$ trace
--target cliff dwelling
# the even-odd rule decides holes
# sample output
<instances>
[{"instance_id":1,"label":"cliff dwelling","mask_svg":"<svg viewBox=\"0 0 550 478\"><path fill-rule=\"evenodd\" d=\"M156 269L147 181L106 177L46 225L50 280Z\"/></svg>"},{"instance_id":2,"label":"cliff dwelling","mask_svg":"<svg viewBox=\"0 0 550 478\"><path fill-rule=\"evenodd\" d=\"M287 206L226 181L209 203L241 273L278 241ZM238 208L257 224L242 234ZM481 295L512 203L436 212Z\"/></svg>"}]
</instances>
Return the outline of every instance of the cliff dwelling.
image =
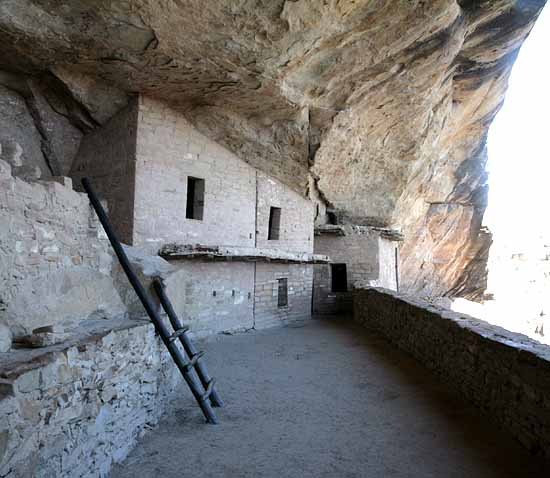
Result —
<instances>
[{"instance_id":1,"label":"cliff dwelling","mask_svg":"<svg viewBox=\"0 0 550 478\"><path fill-rule=\"evenodd\" d=\"M544 7L545 0L456 1L288 0L151 1L5 0L0 2L0 478L167 477L546 477L550 476L550 348L536 339L490 322L480 311L491 297L487 266L493 236L483 222L488 197L486 136L503 102L514 63Z\"/></svg>"}]
</instances>

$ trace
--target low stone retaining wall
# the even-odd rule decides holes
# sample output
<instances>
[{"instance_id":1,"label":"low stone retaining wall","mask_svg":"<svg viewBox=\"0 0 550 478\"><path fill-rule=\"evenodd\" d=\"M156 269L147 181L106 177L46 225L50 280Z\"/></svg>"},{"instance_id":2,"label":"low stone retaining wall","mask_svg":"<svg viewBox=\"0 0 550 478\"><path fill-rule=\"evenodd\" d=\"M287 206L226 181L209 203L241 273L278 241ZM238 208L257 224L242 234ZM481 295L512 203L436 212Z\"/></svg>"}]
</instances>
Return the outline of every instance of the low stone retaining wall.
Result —
<instances>
[{"instance_id":1,"label":"low stone retaining wall","mask_svg":"<svg viewBox=\"0 0 550 478\"><path fill-rule=\"evenodd\" d=\"M134 446L138 437L157 422L167 407L181 380L174 365L157 337L151 324L143 321L117 321L100 320L85 322L78 335L65 343L34 350L17 350L0 355L0 476L13 478L88 477L107 476L113 462L121 462Z\"/></svg>"},{"instance_id":2,"label":"low stone retaining wall","mask_svg":"<svg viewBox=\"0 0 550 478\"><path fill-rule=\"evenodd\" d=\"M493 419L507 429L530 450L550 457L550 347L538 343L525 336L511 332L471 317L433 306L426 302L391 291L378 288L365 288L354 291L354 317L356 321L380 333L400 348L411 354L423 364L434 371Z\"/></svg>"}]
</instances>

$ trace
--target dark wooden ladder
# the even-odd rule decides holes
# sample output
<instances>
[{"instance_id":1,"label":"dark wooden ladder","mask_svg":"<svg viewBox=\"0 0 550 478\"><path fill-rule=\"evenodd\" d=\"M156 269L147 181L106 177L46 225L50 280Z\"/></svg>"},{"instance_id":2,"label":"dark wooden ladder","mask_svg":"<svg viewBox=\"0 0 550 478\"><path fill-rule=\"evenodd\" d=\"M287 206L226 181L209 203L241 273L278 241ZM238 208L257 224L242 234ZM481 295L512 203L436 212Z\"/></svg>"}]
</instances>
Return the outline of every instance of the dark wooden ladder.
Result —
<instances>
[{"instance_id":1,"label":"dark wooden ladder","mask_svg":"<svg viewBox=\"0 0 550 478\"><path fill-rule=\"evenodd\" d=\"M97 197L88 178L82 178L82 184L122 267L126 275L173 360L181 373L203 413L208 423L217 424L218 420L212 407L222 406L223 403L214 387L214 380L209 376L205 366L201 359L203 353L197 352L187 334L188 328L182 326L165 292L164 286L160 280L155 279L154 287L162 306L167 314L174 330L171 332L162 319L154 303L135 273L122 246L111 225L104 209ZM178 345L178 338L184 349L180 349Z\"/></svg>"}]
</instances>

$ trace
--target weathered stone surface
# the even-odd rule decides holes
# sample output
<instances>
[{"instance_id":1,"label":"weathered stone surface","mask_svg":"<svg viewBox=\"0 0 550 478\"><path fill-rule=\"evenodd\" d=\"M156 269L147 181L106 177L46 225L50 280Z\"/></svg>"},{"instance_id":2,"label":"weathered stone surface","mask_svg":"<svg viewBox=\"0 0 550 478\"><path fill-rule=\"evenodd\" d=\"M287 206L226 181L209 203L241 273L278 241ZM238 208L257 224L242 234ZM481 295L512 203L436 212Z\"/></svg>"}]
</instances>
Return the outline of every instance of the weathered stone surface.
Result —
<instances>
[{"instance_id":1,"label":"weathered stone surface","mask_svg":"<svg viewBox=\"0 0 550 478\"><path fill-rule=\"evenodd\" d=\"M52 174L41 151L41 136L36 128L23 96L18 93L3 86L0 81L0 159L9 163L12 169L13 174L28 179L35 179L46 178Z\"/></svg>"},{"instance_id":2,"label":"weathered stone surface","mask_svg":"<svg viewBox=\"0 0 550 478\"><path fill-rule=\"evenodd\" d=\"M3 151L2 158L14 166L13 175L30 180L50 177L51 174L60 176L67 175L79 146L83 133L92 130L97 124L86 108L73 95L70 89L56 77L50 74L43 74L33 76L0 70L0 109L2 116L0 127L0 141ZM77 84L71 84L75 89ZM119 104L115 102L112 107Z\"/></svg>"},{"instance_id":3,"label":"weathered stone surface","mask_svg":"<svg viewBox=\"0 0 550 478\"><path fill-rule=\"evenodd\" d=\"M127 94L112 85L109 85L93 77L76 72L62 66L51 68L54 74L65 86L70 92L75 100L81 104L98 124L103 124L128 104L129 99Z\"/></svg>"},{"instance_id":4,"label":"weathered stone surface","mask_svg":"<svg viewBox=\"0 0 550 478\"><path fill-rule=\"evenodd\" d=\"M28 82L32 94L27 101L34 116L35 122L42 136L42 149L54 175L61 176L67 176L77 151L83 134L81 130L72 124L69 111L59 95L55 95L55 90L46 82L33 79Z\"/></svg>"},{"instance_id":5,"label":"weathered stone surface","mask_svg":"<svg viewBox=\"0 0 550 478\"><path fill-rule=\"evenodd\" d=\"M275 248L234 247L228 246L203 246L199 244L192 245L186 244L171 243L163 245L158 254L167 259L180 259L226 260L231 261L235 260L261 262L300 263L326 263L330 261L327 255L302 252L290 252Z\"/></svg>"},{"instance_id":6,"label":"weathered stone surface","mask_svg":"<svg viewBox=\"0 0 550 478\"><path fill-rule=\"evenodd\" d=\"M57 71L70 89L71 79L88 75L128 92L137 92L163 99L205 133L252 164L304 193L310 176L310 192L344 222L397 227L406 234L402 254L403 287L425 295L451 294L478 297L483 286L488 235L479 232L486 200L485 143L487 129L502 100L513 59L546 1L396 1L350 0L322 2L315 0L180 1L88 2L73 0L60 6L31 0L6 0L0 6L0 57L5 68L36 72ZM92 105L88 98L85 102L98 120L110 116L102 106Z\"/></svg>"},{"instance_id":7,"label":"weathered stone surface","mask_svg":"<svg viewBox=\"0 0 550 478\"><path fill-rule=\"evenodd\" d=\"M181 377L150 324L136 321L102 321L74 330L71 339L63 344L35 350L17 350L0 356L0 475L17 478L30 477L107 477L112 463L122 461L133 447L138 437L155 425L175 394L181 384Z\"/></svg>"},{"instance_id":8,"label":"weathered stone surface","mask_svg":"<svg viewBox=\"0 0 550 478\"><path fill-rule=\"evenodd\" d=\"M254 327L258 329L309 319L311 315L313 280L313 264L277 264L257 263L255 273L254 312ZM288 306L278 306L278 282L281 278L286 279L288 288Z\"/></svg>"},{"instance_id":9,"label":"weathered stone surface","mask_svg":"<svg viewBox=\"0 0 550 478\"><path fill-rule=\"evenodd\" d=\"M11 175L11 168L6 162L0 161L0 322L9 326L15 337L31 334L35 329L46 326L61 325L68 327L88 318L121 316L126 310L117 293L111 276L112 258L107 240L101 233L86 196L72 190L71 181L58 178L52 181L29 183Z\"/></svg>"},{"instance_id":10,"label":"weathered stone surface","mask_svg":"<svg viewBox=\"0 0 550 478\"><path fill-rule=\"evenodd\" d=\"M56 324L61 324L65 327L70 328L85 319L122 316L127 312L114 286L112 276L91 267L81 266L75 266L37 276L33 275L17 284L18 290L9 304L6 311L6 320L16 331L22 328L27 332L33 332L35 328ZM55 246L45 246L51 248Z\"/></svg>"},{"instance_id":11,"label":"weathered stone surface","mask_svg":"<svg viewBox=\"0 0 550 478\"><path fill-rule=\"evenodd\" d=\"M550 456L550 348L523 335L511 332L478 319L438 307L416 298L384 289L367 288L354 290L354 319L386 337L389 341L411 354L500 425L507 429L525 446L533 452Z\"/></svg>"},{"instance_id":12,"label":"weathered stone surface","mask_svg":"<svg viewBox=\"0 0 550 478\"><path fill-rule=\"evenodd\" d=\"M102 199L106 200L109 206L109 215L120 240L132 245L134 223L133 214L135 191L135 171L136 137L138 104L134 101L114 115L106 124L85 136L82 141L71 170L71 176L75 181L75 186L80 187L80 180L84 175L90 178L95 191Z\"/></svg>"},{"instance_id":13,"label":"weathered stone surface","mask_svg":"<svg viewBox=\"0 0 550 478\"><path fill-rule=\"evenodd\" d=\"M123 246L126 254L133 268L140 273L143 277L166 279L170 274L175 273L177 269L163 258L157 255L153 255L146 250L135 247L127 246Z\"/></svg>"},{"instance_id":14,"label":"weathered stone surface","mask_svg":"<svg viewBox=\"0 0 550 478\"><path fill-rule=\"evenodd\" d=\"M6 352L10 350L12 342L12 335L10 329L7 325L0 323L0 352Z\"/></svg>"}]
</instances>

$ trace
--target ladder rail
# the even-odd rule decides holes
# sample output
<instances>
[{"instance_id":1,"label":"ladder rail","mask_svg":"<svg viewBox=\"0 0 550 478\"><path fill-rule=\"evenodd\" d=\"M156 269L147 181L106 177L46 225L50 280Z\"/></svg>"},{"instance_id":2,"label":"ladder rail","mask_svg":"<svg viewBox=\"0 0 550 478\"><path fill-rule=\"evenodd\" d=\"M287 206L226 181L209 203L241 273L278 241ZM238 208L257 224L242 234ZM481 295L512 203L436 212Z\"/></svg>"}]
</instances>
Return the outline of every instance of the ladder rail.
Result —
<instances>
[{"instance_id":1,"label":"ladder rail","mask_svg":"<svg viewBox=\"0 0 550 478\"><path fill-rule=\"evenodd\" d=\"M176 332L184 328L175 311L171 302L167 296L164 283L158 278L153 281L153 286L161 304L168 317L173 328ZM198 359L195 365L196 372L203 386L206 390L213 379L209 375L206 365L202 360ZM192 360L201 352L197 351L185 330L179 337L181 343L189 358ZM216 388L212 388L210 395L210 400L213 407L223 407L223 402Z\"/></svg>"},{"instance_id":2,"label":"ladder rail","mask_svg":"<svg viewBox=\"0 0 550 478\"><path fill-rule=\"evenodd\" d=\"M176 342L169 342L170 333L157 311L154 304L135 273L121 244L112 227L105 211L94 191L88 178L82 178L82 184L98 217L120 263L129 281L154 325L162 340L184 378L207 421L213 424L217 424L218 420L212 408L210 403L204 396L206 392L192 370L186 370L187 359L178 347Z\"/></svg>"}]
</instances>

